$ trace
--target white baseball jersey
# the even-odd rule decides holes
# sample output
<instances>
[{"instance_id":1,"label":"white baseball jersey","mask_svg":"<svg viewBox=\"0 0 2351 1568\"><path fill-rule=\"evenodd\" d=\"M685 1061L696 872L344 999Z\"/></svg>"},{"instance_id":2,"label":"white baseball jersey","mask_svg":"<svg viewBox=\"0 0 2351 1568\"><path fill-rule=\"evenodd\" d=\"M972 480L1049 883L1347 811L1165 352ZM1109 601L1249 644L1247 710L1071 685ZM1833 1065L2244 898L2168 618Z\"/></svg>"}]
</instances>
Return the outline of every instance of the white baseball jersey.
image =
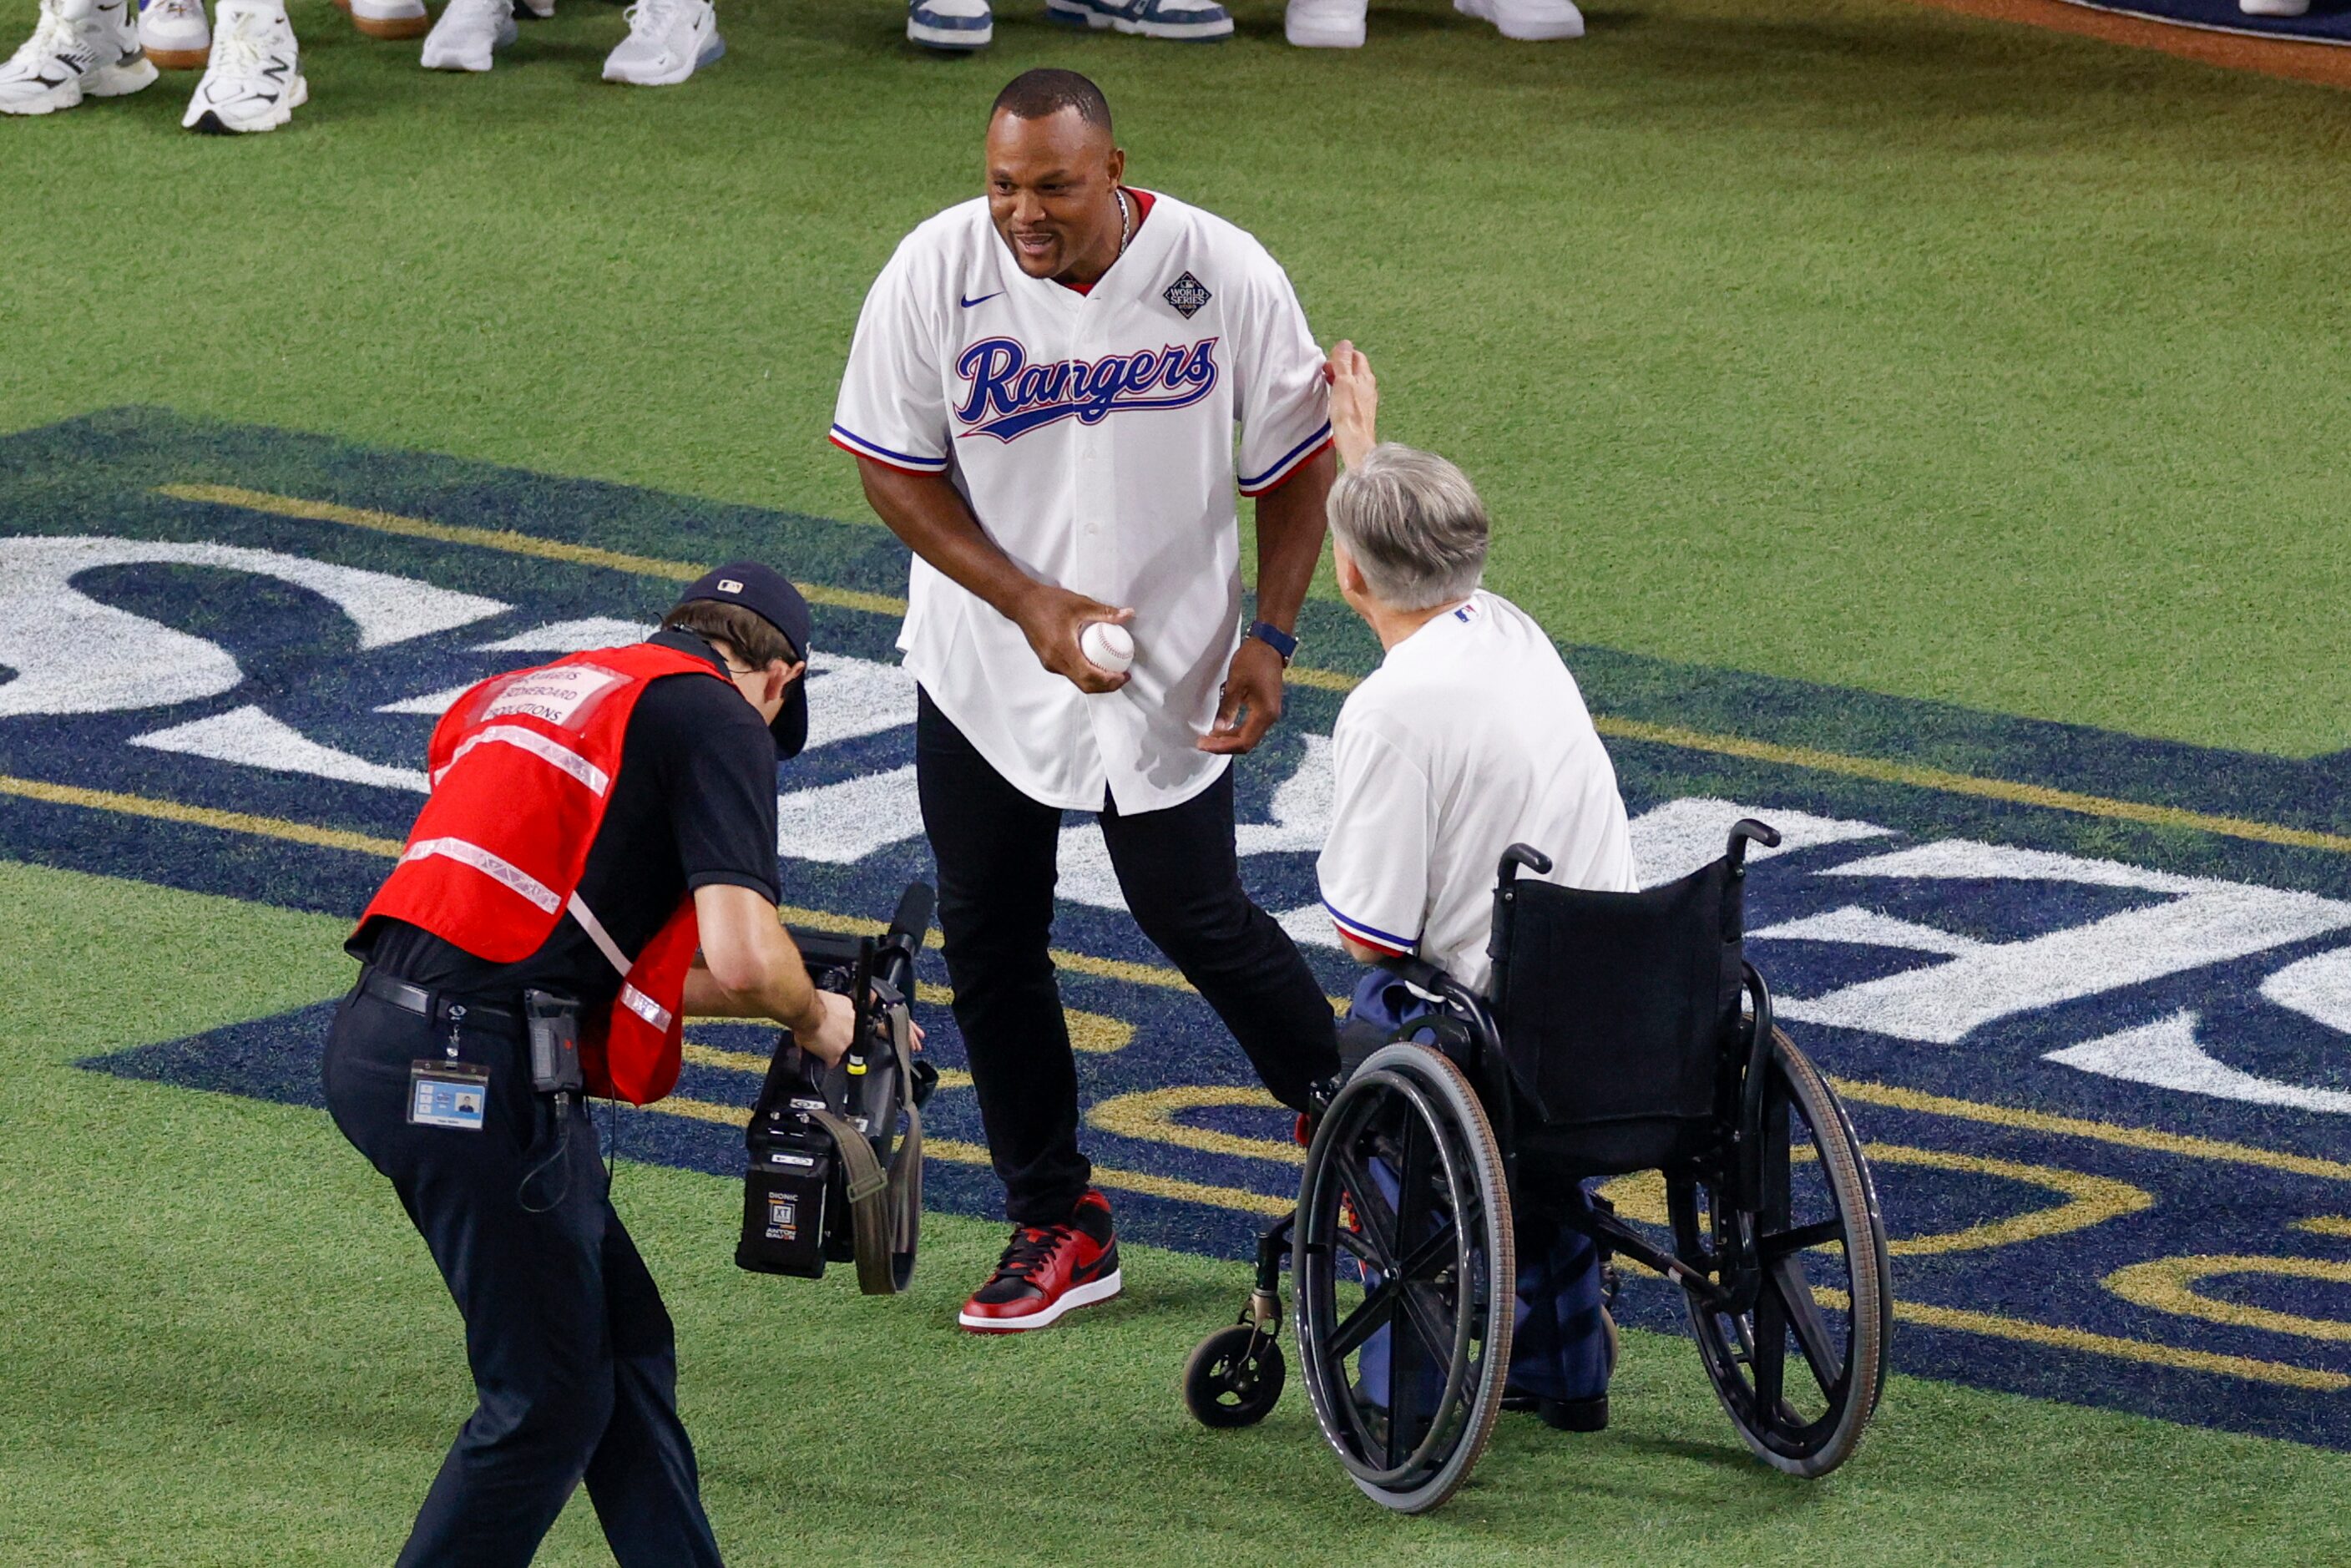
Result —
<instances>
[{"instance_id":1,"label":"white baseball jersey","mask_svg":"<svg viewBox=\"0 0 2351 1568\"><path fill-rule=\"evenodd\" d=\"M1434 618L1388 652L1381 666L1350 695L1333 728L1336 806L1317 871L1326 907L1342 934L1384 953L1415 953L1479 991L1491 975L1487 949L1498 862L1512 842L1530 843L1554 862L1545 881L1599 891L1633 891L1636 884L1626 815L1611 763L1573 678L1543 629L1510 601L1485 591Z\"/></svg>"},{"instance_id":2,"label":"white baseball jersey","mask_svg":"<svg viewBox=\"0 0 2351 1568\"><path fill-rule=\"evenodd\" d=\"M912 674L992 767L1034 800L1061 808L1133 813L1182 804L1213 783L1228 759L1200 751L1238 634L1241 597L1236 489L1257 495L1278 486L1331 440L1321 354L1285 273L1249 234L1172 197L1136 193L1147 209L1121 258L1086 293L1023 274L991 223L984 197L946 210L908 235L869 291L851 350L831 438L849 452L912 472L949 475L992 540L1030 576L1134 612L1132 679L1116 693L1090 695L1043 667L1013 622L917 557L899 645Z\"/></svg>"}]
</instances>

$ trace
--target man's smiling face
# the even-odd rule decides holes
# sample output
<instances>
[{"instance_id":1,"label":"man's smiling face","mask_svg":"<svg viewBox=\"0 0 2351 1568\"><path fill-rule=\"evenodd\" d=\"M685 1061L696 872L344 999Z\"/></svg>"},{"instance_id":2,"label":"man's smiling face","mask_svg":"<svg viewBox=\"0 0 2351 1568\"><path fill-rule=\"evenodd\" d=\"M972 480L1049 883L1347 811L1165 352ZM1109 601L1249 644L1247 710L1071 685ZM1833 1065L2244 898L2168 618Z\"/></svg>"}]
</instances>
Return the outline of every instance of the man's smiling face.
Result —
<instances>
[{"instance_id":1,"label":"man's smiling face","mask_svg":"<svg viewBox=\"0 0 2351 1568\"><path fill-rule=\"evenodd\" d=\"M1072 107L1033 120L999 111L991 120L986 141L987 193L992 222L1024 273L1034 277L1090 284L1115 261L1125 216L1116 192L1123 171L1123 156L1105 128L1090 124Z\"/></svg>"}]
</instances>

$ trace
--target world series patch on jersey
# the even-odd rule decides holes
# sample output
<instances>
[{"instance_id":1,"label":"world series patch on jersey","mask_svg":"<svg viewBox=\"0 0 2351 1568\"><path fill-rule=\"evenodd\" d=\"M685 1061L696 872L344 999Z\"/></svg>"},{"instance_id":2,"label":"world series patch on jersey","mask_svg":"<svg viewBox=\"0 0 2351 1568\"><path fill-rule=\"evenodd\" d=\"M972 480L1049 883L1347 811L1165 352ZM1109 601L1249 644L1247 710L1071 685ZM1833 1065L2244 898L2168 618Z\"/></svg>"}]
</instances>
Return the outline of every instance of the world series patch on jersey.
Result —
<instances>
[{"instance_id":1,"label":"world series patch on jersey","mask_svg":"<svg viewBox=\"0 0 2351 1568\"><path fill-rule=\"evenodd\" d=\"M1136 192L1146 210L1123 256L1086 293L1023 273L992 225L985 198L956 205L914 229L872 286L849 357L831 438L848 452L909 472L949 476L996 544L1032 576L1134 612L1132 680L1117 693L1090 696L1041 667L1017 625L920 559L914 561L902 647L913 674L997 770L1037 800L1070 809L1144 810L1182 803L1215 780L1227 759L1197 751L1238 638L1241 592L1236 493L1264 494L1319 453L1331 438L1322 356L1286 274L1252 235L1173 197Z\"/></svg>"}]
</instances>

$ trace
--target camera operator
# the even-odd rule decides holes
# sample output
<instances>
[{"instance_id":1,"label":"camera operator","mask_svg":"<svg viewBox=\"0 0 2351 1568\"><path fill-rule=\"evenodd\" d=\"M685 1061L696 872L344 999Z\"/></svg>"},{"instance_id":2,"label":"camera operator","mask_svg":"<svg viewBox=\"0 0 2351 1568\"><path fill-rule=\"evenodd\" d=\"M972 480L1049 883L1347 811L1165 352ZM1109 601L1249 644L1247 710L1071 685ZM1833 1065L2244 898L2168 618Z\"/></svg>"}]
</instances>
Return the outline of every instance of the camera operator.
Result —
<instances>
[{"instance_id":1,"label":"camera operator","mask_svg":"<svg viewBox=\"0 0 2351 1568\"><path fill-rule=\"evenodd\" d=\"M348 944L367 967L337 1013L323 1061L326 1099L340 1129L392 1183L459 1306L479 1403L450 1448L398 1562L404 1564L524 1564L582 1479L622 1568L720 1562L676 1404L674 1331L657 1289L615 1211L580 1088L644 1104L668 1092L678 1073L684 1015L771 1017L829 1061L851 1044L851 1000L816 990L778 916L776 765L805 742L809 608L788 580L766 566L738 562L698 580L645 643L587 653L481 683L458 699L434 730L429 796L402 858Z\"/></svg>"}]
</instances>

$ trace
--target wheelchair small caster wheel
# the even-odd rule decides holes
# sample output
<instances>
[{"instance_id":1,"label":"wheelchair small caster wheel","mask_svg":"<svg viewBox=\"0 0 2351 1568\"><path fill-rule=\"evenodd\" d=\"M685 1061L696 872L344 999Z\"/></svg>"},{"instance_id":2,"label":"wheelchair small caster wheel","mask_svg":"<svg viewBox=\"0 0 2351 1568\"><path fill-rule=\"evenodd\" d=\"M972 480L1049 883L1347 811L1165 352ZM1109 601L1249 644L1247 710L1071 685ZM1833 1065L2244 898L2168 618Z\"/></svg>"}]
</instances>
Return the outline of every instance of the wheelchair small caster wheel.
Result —
<instances>
[{"instance_id":1,"label":"wheelchair small caster wheel","mask_svg":"<svg viewBox=\"0 0 2351 1568\"><path fill-rule=\"evenodd\" d=\"M1192 1354L1184 1371L1183 1396L1186 1410L1204 1426L1216 1429L1257 1425L1275 1407L1285 1383L1286 1368L1281 1350L1273 1338L1245 1323L1227 1327L1205 1338Z\"/></svg>"}]
</instances>

